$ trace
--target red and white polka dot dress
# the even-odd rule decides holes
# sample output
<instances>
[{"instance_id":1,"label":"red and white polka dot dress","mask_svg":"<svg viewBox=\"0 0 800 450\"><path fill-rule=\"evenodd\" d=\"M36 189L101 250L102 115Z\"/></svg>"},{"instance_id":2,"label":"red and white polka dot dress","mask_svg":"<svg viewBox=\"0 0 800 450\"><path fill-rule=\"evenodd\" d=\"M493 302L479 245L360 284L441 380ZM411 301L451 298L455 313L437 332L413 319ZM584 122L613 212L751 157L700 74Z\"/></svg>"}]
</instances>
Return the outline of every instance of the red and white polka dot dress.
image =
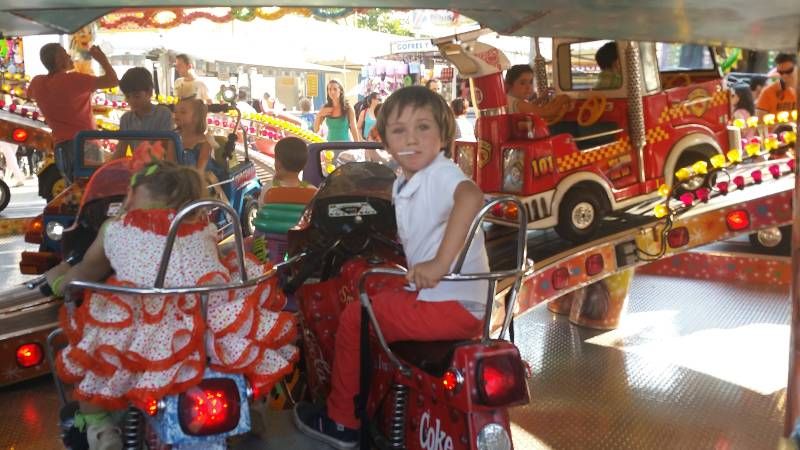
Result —
<instances>
[{"instance_id":1,"label":"red and white polka dot dress","mask_svg":"<svg viewBox=\"0 0 800 450\"><path fill-rule=\"evenodd\" d=\"M130 402L144 407L149 400L180 392L201 381L206 362L216 370L244 374L262 392L268 391L274 383L290 372L299 355L294 345L296 326L292 315L281 311L286 301L274 278L251 288L218 292L208 296L206 321L202 319L200 298L195 295L167 296L137 296L102 293L87 293L83 303L69 319L62 313L62 325L70 342L57 358L57 372L65 381L74 383L76 398L111 409L123 408ZM174 209L133 210L104 228L105 253L116 273L106 284L153 287ZM216 228L205 220L181 225L173 248L165 280L165 287L180 287L227 283L241 278L234 253L220 260L217 249ZM262 274L269 268L248 254L245 265L250 280Z\"/></svg>"}]
</instances>

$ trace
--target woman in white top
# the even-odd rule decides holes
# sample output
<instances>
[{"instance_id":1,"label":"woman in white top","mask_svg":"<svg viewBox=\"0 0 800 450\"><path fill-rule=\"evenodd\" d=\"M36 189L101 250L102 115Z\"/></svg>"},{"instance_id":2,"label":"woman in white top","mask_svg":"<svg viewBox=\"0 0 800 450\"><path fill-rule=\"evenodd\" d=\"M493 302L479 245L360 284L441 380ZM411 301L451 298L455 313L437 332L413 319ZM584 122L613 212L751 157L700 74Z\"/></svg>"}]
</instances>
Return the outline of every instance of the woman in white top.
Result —
<instances>
[{"instance_id":1,"label":"woman in white top","mask_svg":"<svg viewBox=\"0 0 800 450\"><path fill-rule=\"evenodd\" d=\"M473 124L466 118L467 106L465 99L459 97L453 100L450 105L455 117L456 127L456 139L462 141L476 141Z\"/></svg>"}]
</instances>

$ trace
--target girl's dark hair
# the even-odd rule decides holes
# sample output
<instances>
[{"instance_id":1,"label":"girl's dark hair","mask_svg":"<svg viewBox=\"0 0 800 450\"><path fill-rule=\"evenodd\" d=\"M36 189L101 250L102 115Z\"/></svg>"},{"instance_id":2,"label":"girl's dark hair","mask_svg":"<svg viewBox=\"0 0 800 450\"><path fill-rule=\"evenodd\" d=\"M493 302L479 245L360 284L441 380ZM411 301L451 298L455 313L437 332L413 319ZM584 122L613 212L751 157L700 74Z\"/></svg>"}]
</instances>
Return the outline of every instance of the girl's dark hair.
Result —
<instances>
[{"instance_id":1,"label":"girl's dark hair","mask_svg":"<svg viewBox=\"0 0 800 450\"><path fill-rule=\"evenodd\" d=\"M339 98L339 102L341 106L344 115L350 108L349 103L345 100L344 89L340 82L336 80L330 80L327 85L335 84L339 87L340 93ZM327 101L325 106L329 107L333 107L333 101L327 93L327 88L326 91L326 95Z\"/></svg>"},{"instance_id":2,"label":"girl's dark hair","mask_svg":"<svg viewBox=\"0 0 800 450\"><path fill-rule=\"evenodd\" d=\"M749 85L743 84L738 84L733 87L733 89L739 99L738 103L734 107L734 109L745 109L751 115L755 115L755 106L753 96L751 91Z\"/></svg>"},{"instance_id":3,"label":"girl's dark hair","mask_svg":"<svg viewBox=\"0 0 800 450\"><path fill-rule=\"evenodd\" d=\"M507 93L511 86L522 74L529 73L533 74L534 72L530 65L526 64L519 64L513 66L507 70L504 81L505 81L505 88Z\"/></svg>"},{"instance_id":4,"label":"girl's dark hair","mask_svg":"<svg viewBox=\"0 0 800 450\"><path fill-rule=\"evenodd\" d=\"M179 165L173 162L156 160L145 166L133 176L131 186L134 189L141 186L146 187L151 196L164 203L167 208L178 209L193 201L204 198L207 192L206 185L201 176L200 172L191 167Z\"/></svg>"},{"instance_id":5,"label":"girl's dark hair","mask_svg":"<svg viewBox=\"0 0 800 450\"><path fill-rule=\"evenodd\" d=\"M451 107L455 115L458 116L462 115L466 113L466 103L464 99L459 97L451 101Z\"/></svg>"},{"instance_id":6,"label":"girl's dark hair","mask_svg":"<svg viewBox=\"0 0 800 450\"><path fill-rule=\"evenodd\" d=\"M377 92L373 92L368 95L364 101L365 107L364 109L368 109L371 105L372 101L377 98L379 98L379 94Z\"/></svg>"},{"instance_id":7,"label":"girl's dark hair","mask_svg":"<svg viewBox=\"0 0 800 450\"><path fill-rule=\"evenodd\" d=\"M377 117L376 127L383 143L387 142L386 135L386 124L390 117L401 113L407 107L415 108L430 107L434 118L440 129L443 146L441 150L445 152L445 156L450 157L450 150L455 137L456 128L454 115L446 101L442 96L423 86L408 86L400 89L391 94L383 103Z\"/></svg>"},{"instance_id":8,"label":"girl's dark hair","mask_svg":"<svg viewBox=\"0 0 800 450\"><path fill-rule=\"evenodd\" d=\"M201 100L194 97L181 99L179 103L184 103L188 104L192 111L195 120L193 126L194 133L205 134L207 126L207 120L208 106Z\"/></svg>"}]
</instances>

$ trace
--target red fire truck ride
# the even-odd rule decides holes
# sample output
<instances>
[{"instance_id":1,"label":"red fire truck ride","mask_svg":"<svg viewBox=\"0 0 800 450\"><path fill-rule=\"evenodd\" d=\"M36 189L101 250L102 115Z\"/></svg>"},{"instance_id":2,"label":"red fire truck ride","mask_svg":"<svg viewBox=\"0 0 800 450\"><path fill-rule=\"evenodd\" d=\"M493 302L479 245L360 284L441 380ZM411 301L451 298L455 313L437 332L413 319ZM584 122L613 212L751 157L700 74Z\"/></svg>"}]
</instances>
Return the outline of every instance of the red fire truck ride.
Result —
<instances>
[{"instance_id":1,"label":"red fire truck ride","mask_svg":"<svg viewBox=\"0 0 800 450\"><path fill-rule=\"evenodd\" d=\"M729 96L711 48L697 45L601 40L588 41L553 39L552 89L547 89L544 58L536 57L533 70L537 75L537 102L545 108L550 101L563 106L547 117L526 113L506 113L506 94L500 72L509 66L507 58L497 49L475 40L479 32L459 36L458 43L450 37L435 40L444 56L457 66L462 75L471 78L479 117L475 125L478 142L458 142L455 154L460 165L487 194L512 194L522 198L528 213L530 228L554 227L560 236L574 242L584 242L594 237L601 221L609 214L656 196L659 186L672 184L677 169L728 151ZM621 71L619 84L605 88L597 88L601 70L595 63L595 51L609 42L617 46ZM511 206L493 211L497 222L515 223L517 211Z\"/></svg>"}]
</instances>

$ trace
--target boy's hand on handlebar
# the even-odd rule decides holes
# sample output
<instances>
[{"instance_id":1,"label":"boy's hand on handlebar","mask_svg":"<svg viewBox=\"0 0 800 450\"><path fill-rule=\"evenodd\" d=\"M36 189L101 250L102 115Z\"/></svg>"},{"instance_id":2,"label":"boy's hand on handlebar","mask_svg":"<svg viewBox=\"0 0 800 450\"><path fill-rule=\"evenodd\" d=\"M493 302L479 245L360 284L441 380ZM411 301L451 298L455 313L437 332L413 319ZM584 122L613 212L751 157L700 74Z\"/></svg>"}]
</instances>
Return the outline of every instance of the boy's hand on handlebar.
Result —
<instances>
[{"instance_id":1,"label":"boy's hand on handlebar","mask_svg":"<svg viewBox=\"0 0 800 450\"><path fill-rule=\"evenodd\" d=\"M415 285L417 289L433 288L437 285L444 275L448 273L449 266L441 263L434 259L416 265L409 270L406 276L407 280Z\"/></svg>"}]
</instances>

